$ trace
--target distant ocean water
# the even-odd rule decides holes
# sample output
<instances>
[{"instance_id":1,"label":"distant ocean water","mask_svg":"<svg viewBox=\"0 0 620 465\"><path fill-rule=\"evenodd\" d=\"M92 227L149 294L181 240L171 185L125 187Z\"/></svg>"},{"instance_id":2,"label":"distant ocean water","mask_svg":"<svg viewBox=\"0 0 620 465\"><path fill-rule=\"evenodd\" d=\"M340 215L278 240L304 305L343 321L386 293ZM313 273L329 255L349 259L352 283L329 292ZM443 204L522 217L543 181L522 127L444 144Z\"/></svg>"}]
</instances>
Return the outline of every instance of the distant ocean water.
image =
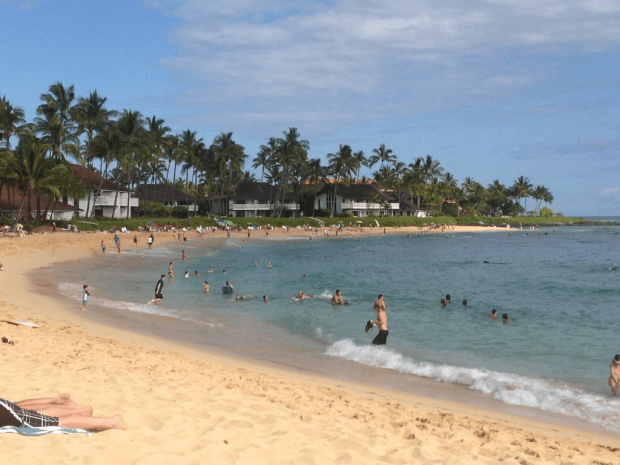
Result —
<instances>
[{"instance_id":1,"label":"distant ocean water","mask_svg":"<svg viewBox=\"0 0 620 465\"><path fill-rule=\"evenodd\" d=\"M336 359L468 386L508 404L526 406L577 417L620 433L620 400L612 398L607 382L610 361L620 350L620 326L618 322L618 302L620 298L620 228L616 226L542 228L536 231L509 230L492 233L413 236L397 236L285 241L274 243L258 241L242 244L239 238L216 250L206 250L193 241L183 245L189 259L182 263L178 247L130 250L119 260L112 255L61 276L60 291L65 296L78 301L83 281L97 289L91 301L119 310L158 314L198 323L232 335L250 329L264 333L262 351L271 349L275 338L287 340L278 350L288 350L291 357L326 354ZM370 346L377 329L364 333L365 322L376 315L371 306L379 293L385 294L390 333L387 348ZM174 260L177 279L164 286L164 302L149 306L158 275L166 272L168 263ZM220 287L230 279L238 294L253 295L247 302L233 302L234 296L221 294ZM335 289L341 289L349 305L335 309L329 302ZM511 324L490 320L487 316L494 307L514 320ZM290 298L300 290L316 298L297 303ZM441 310L438 301L449 293L453 302ZM201 292L204 279L211 283L210 296ZM185 271L200 271L200 277L183 278ZM261 302L264 294L271 296L268 304ZM460 303L464 298L469 302L465 309ZM205 273L212 266L214 274Z\"/></svg>"}]
</instances>

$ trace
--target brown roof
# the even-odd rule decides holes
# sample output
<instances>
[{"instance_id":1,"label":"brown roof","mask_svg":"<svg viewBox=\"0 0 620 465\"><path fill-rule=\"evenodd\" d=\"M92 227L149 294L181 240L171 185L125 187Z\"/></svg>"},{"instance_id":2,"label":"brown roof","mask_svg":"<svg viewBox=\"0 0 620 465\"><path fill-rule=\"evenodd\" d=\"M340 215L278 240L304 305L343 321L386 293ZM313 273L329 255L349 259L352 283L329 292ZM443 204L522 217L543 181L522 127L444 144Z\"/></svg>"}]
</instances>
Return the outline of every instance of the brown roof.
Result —
<instances>
[{"instance_id":1,"label":"brown roof","mask_svg":"<svg viewBox=\"0 0 620 465\"><path fill-rule=\"evenodd\" d=\"M74 177L82 182L87 188L94 189L98 189L101 182L101 189L105 190L116 191L118 186L117 184L103 177L99 174L89 169L78 164L72 164L71 166L74 172ZM119 191L127 191L127 189L121 186Z\"/></svg>"},{"instance_id":2,"label":"brown roof","mask_svg":"<svg viewBox=\"0 0 620 465\"><path fill-rule=\"evenodd\" d=\"M43 212L48 208L48 202L50 211L53 207L55 211L73 211L75 210L74 206L59 201L55 203L53 197L36 193L33 189L30 192L30 202L28 203L27 195L24 205L24 210L37 211L37 198L40 198L40 207ZM13 210L18 211L24 198L24 192L16 187L13 191L11 187L9 203L9 186L6 186L6 190L3 186L0 192L0 209L7 210Z\"/></svg>"}]
</instances>

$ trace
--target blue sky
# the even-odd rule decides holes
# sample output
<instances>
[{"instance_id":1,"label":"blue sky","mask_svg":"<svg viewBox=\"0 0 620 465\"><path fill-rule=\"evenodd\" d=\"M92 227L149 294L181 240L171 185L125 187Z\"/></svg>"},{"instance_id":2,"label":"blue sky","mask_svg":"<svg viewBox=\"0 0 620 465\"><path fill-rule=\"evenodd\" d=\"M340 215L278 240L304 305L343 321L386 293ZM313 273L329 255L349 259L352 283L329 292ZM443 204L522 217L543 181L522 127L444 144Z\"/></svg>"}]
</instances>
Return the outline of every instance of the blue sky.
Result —
<instances>
[{"instance_id":1,"label":"blue sky","mask_svg":"<svg viewBox=\"0 0 620 465\"><path fill-rule=\"evenodd\" d=\"M28 121L34 119L40 96L56 81L75 85L76 95L86 95L93 90L108 98L108 109L130 109L163 119L176 133L191 127L208 143L221 131L233 132L235 141L244 145L251 160L266 141L293 126L311 143L310 156L324 158L342 143L369 154L383 142L406 163L429 153L460 181L468 176L486 185L497 179L508 186L521 175L549 188L555 198L551 208L567 215L620 215L620 91L620 2L609 0L423 0L407 2L387 0L315 1L230 0L224 3L195 0L89 1L67 0L0 0L4 44L0 93L25 110Z\"/></svg>"}]
</instances>

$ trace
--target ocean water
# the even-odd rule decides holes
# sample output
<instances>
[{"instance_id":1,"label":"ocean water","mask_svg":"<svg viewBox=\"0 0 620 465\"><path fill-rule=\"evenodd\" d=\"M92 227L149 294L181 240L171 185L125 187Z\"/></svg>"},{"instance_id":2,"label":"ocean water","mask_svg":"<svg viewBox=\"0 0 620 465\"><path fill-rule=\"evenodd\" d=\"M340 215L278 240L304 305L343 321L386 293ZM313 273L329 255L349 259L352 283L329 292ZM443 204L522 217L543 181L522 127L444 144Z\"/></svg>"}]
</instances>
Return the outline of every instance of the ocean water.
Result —
<instances>
[{"instance_id":1,"label":"ocean water","mask_svg":"<svg viewBox=\"0 0 620 465\"><path fill-rule=\"evenodd\" d=\"M268 350L286 351L291 358L326 356L347 363L363 365L463 385L510 405L521 405L580 418L620 433L620 400L612 397L607 382L611 358L620 351L620 330L618 305L620 301L620 226L574 226L522 231L512 229L489 233L283 240L278 242L229 240L218 250L206 249L196 238L183 245L151 250L131 248L119 258L111 254L83 264L82 268L58 274L60 294L73 301L81 299L81 283L88 283L94 293L88 305L97 304L120 311L164 315L205 327L205 339L217 334L249 357ZM363 333L366 321L376 315L371 306L379 293L384 293L390 333L387 348L369 345L378 330ZM157 279L167 271L169 261L174 261L176 278L164 286L164 301L149 305ZM241 303L219 290L230 279L237 294L253 296ZM333 307L329 299L340 288L349 305ZM493 307L513 320L508 324L487 317ZM300 303L291 299L300 290L315 297ZM448 293L453 302L442 309L439 302ZM210 294L203 293L202 284L206 280L212 285ZM181 247L187 252L188 260L180 261ZM245 347L245 336L257 338ZM265 293L271 298L267 304L261 300ZM191 278L182 277L187 269ZM467 298L468 307L460 305Z\"/></svg>"}]
</instances>

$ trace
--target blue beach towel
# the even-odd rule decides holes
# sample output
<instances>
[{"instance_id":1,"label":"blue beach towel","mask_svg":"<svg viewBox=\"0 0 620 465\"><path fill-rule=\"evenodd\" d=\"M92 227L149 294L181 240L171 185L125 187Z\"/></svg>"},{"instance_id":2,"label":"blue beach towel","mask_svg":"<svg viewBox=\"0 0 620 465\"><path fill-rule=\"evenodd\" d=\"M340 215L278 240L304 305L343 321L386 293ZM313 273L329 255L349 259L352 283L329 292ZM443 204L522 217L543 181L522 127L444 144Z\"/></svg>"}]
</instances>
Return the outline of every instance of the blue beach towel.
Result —
<instances>
[{"instance_id":1,"label":"blue beach towel","mask_svg":"<svg viewBox=\"0 0 620 465\"><path fill-rule=\"evenodd\" d=\"M25 436L41 436L49 434L69 434L73 435L80 434L92 435L92 433L83 429L77 429L65 428L57 426L43 427L23 427L5 426L0 428L0 434L7 433L13 433Z\"/></svg>"}]
</instances>

